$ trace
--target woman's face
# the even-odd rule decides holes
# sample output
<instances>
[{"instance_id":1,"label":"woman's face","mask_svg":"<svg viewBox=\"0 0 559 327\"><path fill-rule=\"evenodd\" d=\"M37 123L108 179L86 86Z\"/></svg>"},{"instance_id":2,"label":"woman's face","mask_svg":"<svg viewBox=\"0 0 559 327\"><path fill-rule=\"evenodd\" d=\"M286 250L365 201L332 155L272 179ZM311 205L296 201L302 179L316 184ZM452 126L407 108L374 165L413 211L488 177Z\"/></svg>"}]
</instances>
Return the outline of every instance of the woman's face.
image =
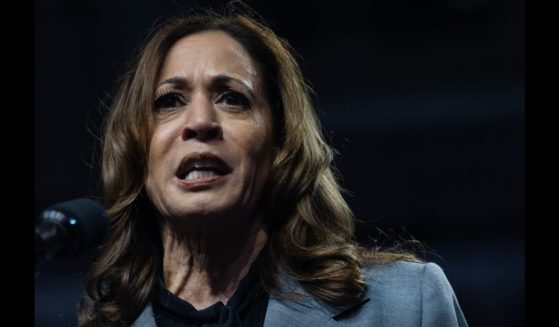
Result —
<instances>
[{"instance_id":1,"label":"woman's face","mask_svg":"<svg viewBox=\"0 0 559 327\"><path fill-rule=\"evenodd\" d=\"M241 44L224 32L218 31L205 31L186 36L175 43L167 55L157 80L154 107L155 125L150 145L146 183L147 194L155 206L164 217L195 219L211 216L246 217L256 214L254 210L270 170L273 153L272 117L259 70Z\"/></svg>"}]
</instances>

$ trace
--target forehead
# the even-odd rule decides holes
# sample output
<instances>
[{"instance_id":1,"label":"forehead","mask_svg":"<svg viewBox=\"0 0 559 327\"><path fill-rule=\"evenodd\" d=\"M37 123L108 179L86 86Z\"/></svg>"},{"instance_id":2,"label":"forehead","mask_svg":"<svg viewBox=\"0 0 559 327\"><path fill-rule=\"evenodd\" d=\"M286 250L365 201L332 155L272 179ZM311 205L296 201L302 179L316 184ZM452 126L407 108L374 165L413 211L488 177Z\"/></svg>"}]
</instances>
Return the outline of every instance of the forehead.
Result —
<instances>
[{"instance_id":1,"label":"forehead","mask_svg":"<svg viewBox=\"0 0 559 327\"><path fill-rule=\"evenodd\" d=\"M178 40L171 48L167 54L158 79L160 81L177 75L189 78L203 77L205 75L211 76L223 74L234 75L232 76L254 82L257 78L257 71L256 66L249 54L241 44L228 34L222 31L203 31L186 36Z\"/></svg>"}]
</instances>

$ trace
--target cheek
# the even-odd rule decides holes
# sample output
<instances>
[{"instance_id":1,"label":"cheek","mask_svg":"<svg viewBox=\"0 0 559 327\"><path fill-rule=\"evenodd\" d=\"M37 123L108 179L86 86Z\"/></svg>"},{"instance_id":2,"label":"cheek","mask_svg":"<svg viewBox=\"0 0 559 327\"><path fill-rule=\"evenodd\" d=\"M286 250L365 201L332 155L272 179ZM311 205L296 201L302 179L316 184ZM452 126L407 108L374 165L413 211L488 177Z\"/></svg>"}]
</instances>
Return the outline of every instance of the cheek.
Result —
<instances>
[{"instance_id":1,"label":"cheek","mask_svg":"<svg viewBox=\"0 0 559 327\"><path fill-rule=\"evenodd\" d=\"M147 171L144 182L145 182L146 191L147 191L149 195L155 191L156 182L157 176L157 168L155 164L153 164L157 162L157 159L155 158L152 150L150 150L150 153L148 159Z\"/></svg>"},{"instance_id":2,"label":"cheek","mask_svg":"<svg viewBox=\"0 0 559 327\"><path fill-rule=\"evenodd\" d=\"M152 203L154 199L153 195L156 193L154 187L153 183L153 179L148 175L145 182L145 190L148 196L148 198L152 200Z\"/></svg>"},{"instance_id":3,"label":"cheek","mask_svg":"<svg viewBox=\"0 0 559 327\"><path fill-rule=\"evenodd\" d=\"M154 180L157 176L161 169L160 166L164 163L165 155L168 152L170 145L169 139L166 134L159 131L155 131L150 142L149 149L147 167L147 173L145 179L146 187L153 187Z\"/></svg>"},{"instance_id":4,"label":"cheek","mask_svg":"<svg viewBox=\"0 0 559 327\"><path fill-rule=\"evenodd\" d=\"M255 129L247 139L245 145L252 167L260 177L264 177L268 174L269 168L271 165L273 154L273 142L271 132L266 128L259 129Z\"/></svg>"}]
</instances>

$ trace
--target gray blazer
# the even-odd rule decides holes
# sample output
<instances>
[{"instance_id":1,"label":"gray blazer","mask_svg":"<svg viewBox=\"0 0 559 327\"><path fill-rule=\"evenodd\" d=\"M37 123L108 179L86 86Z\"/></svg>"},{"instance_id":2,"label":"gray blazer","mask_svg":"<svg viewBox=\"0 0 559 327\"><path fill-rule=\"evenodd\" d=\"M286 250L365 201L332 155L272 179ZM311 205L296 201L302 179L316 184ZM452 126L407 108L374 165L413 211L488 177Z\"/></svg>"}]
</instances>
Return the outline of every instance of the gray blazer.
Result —
<instances>
[{"instance_id":1,"label":"gray blazer","mask_svg":"<svg viewBox=\"0 0 559 327\"><path fill-rule=\"evenodd\" d=\"M433 263L416 263L400 261L394 263L366 268L365 273L368 283L368 287L358 303L350 306L342 307L334 307L312 297L306 297L302 299L281 299L270 296L264 323L264 327L308 327L312 326L329 327L349 326L400 327L416 326L431 327L466 327L467 323L460 308L453 290L442 270L439 266ZM148 305L131 327L156 327L151 305ZM301 293L306 294L302 288L294 281L287 281L288 286L295 289Z\"/></svg>"}]
</instances>

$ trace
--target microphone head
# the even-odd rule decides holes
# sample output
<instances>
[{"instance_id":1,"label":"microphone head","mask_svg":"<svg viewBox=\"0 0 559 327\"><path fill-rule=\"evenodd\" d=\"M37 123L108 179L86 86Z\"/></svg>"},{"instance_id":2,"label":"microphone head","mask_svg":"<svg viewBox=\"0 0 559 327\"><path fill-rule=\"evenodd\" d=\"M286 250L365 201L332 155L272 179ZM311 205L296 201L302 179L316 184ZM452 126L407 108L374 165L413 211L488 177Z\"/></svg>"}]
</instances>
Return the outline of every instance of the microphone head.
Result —
<instances>
[{"instance_id":1,"label":"microphone head","mask_svg":"<svg viewBox=\"0 0 559 327\"><path fill-rule=\"evenodd\" d=\"M50 206L41 213L38 225L36 225L36 238L40 242L41 253L53 256L66 257L75 255L100 243L108 233L109 225L107 213L102 205L96 201L86 198L81 198L58 203Z\"/></svg>"}]
</instances>

